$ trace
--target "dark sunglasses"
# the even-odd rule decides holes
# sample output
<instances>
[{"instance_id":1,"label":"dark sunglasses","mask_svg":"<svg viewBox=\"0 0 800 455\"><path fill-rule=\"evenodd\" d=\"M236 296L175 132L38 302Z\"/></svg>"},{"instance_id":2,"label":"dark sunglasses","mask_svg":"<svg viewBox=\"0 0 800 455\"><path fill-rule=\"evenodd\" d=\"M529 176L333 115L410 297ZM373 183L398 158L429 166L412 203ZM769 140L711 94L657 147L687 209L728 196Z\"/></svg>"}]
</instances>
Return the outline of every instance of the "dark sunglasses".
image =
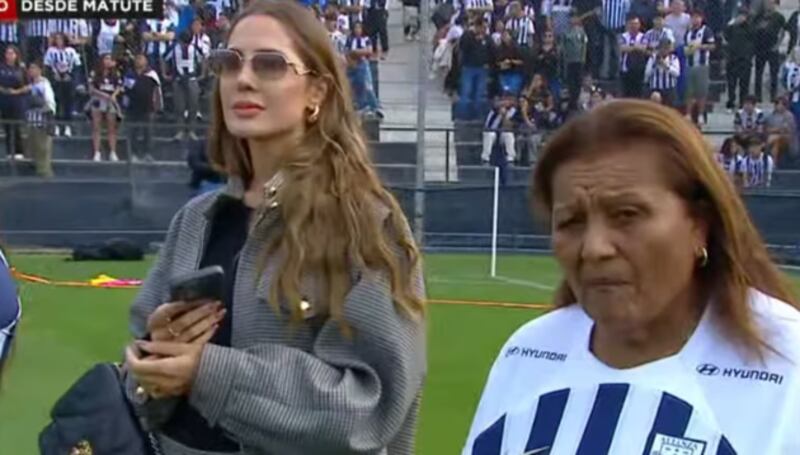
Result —
<instances>
[{"instance_id":1,"label":"dark sunglasses","mask_svg":"<svg viewBox=\"0 0 800 455\"><path fill-rule=\"evenodd\" d=\"M221 76L240 73L246 61L250 61L251 69L260 79L269 80L278 80L283 78L291 67L297 75L313 74L312 70L306 68L301 64L290 61L285 55L276 51L256 51L248 59L240 51L233 49L218 49L212 51L208 58L209 68L216 76Z\"/></svg>"}]
</instances>

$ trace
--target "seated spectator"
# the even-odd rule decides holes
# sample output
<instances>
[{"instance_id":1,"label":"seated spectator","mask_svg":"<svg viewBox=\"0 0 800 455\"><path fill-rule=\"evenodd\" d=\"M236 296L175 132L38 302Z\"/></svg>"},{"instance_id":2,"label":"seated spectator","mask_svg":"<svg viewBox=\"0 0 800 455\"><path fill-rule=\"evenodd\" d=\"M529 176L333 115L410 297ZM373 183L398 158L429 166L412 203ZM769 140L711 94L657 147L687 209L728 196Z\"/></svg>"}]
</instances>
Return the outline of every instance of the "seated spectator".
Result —
<instances>
[{"instance_id":1,"label":"seated spectator","mask_svg":"<svg viewBox=\"0 0 800 455\"><path fill-rule=\"evenodd\" d=\"M744 100L743 108L736 112L734 119L735 138L744 146L748 142L750 138L756 138L763 143L765 132L765 123L766 119L762 110L756 107L757 99L754 95L749 95Z\"/></svg>"},{"instance_id":2,"label":"seated spectator","mask_svg":"<svg viewBox=\"0 0 800 455\"><path fill-rule=\"evenodd\" d=\"M547 133L558 126L559 117L554 98L547 85L545 78L540 74L535 74L526 90L524 91L520 100L520 106L522 117L522 128L527 138L527 144L529 148L529 155L532 161L536 160L539 145Z\"/></svg>"},{"instance_id":3,"label":"seated spectator","mask_svg":"<svg viewBox=\"0 0 800 455\"><path fill-rule=\"evenodd\" d=\"M552 109L552 106L548 106L548 101L553 99L545 77L542 74L538 73L533 76L529 85L522 93L520 107L522 110L523 119L527 125L534 126L537 116L543 112Z\"/></svg>"},{"instance_id":4,"label":"seated spectator","mask_svg":"<svg viewBox=\"0 0 800 455\"><path fill-rule=\"evenodd\" d=\"M774 161L770 154L765 152L765 143L758 137L752 136L747 143L747 154L743 161L744 179L744 188L754 188L767 187L771 186L772 175L774 170Z\"/></svg>"},{"instance_id":5,"label":"seated spectator","mask_svg":"<svg viewBox=\"0 0 800 455\"><path fill-rule=\"evenodd\" d=\"M588 110L590 103L592 95L598 88L594 85L594 79L591 74L585 74L582 79L577 104L579 111L584 111Z\"/></svg>"},{"instance_id":6,"label":"seated spectator","mask_svg":"<svg viewBox=\"0 0 800 455\"><path fill-rule=\"evenodd\" d=\"M27 127L26 149L29 154L33 158L37 176L48 178L53 177L52 162L52 124L57 105L54 92L50 83L42 74L42 69L39 63L34 62L28 65L28 78L30 86L30 93L26 115Z\"/></svg>"},{"instance_id":7,"label":"seated spectator","mask_svg":"<svg viewBox=\"0 0 800 455\"><path fill-rule=\"evenodd\" d=\"M589 111L603 104L611 99L607 94L602 88L596 88L592 91L589 102L585 110Z\"/></svg>"},{"instance_id":8,"label":"seated spectator","mask_svg":"<svg viewBox=\"0 0 800 455\"><path fill-rule=\"evenodd\" d=\"M122 117L122 111L118 101L123 89L123 81L116 68L115 63L110 54L103 54L99 60L98 67L90 74L91 84L91 97L85 109L88 113L92 122L93 161L102 161L102 156L100 151L102 126L104 120L108 131L109 153L109 160L113 162L120 161L116 152L117 138L117 124Z\"/></svg>"},{"instance_id":9,"label":"seated spectator","mask_svg":"<svg viewBox=\"0 0 800 455\"><path fill-rule=\"evenodd\" d=\"M522 54L512 36L510 31L507 30L502 33L502 42L497 48L494 54L495 62L495 67L497 70L500 91L514 94L514 96L518 96L521 91L524 77L523 70L523 59Z\"/></svg>"},{"instance_id":10,"label":"seated spectator","mask_svg":"<svg viewBox=\"0 0 800 455\"><path fill-rule=\"evenodd\" d=\"M784 152L789 152L793 159L796 157L798 147L797 142L797 130L798 126L793 115L788 109L788 99L784 96L779 96L775 101L775 109L766 119L765 124L765 128L767 136L767 147L769 154L773 157L776 164L781 162L781 157L786 156Z\"/></svg>"},{"instance_id":11,"label":"seated spectator","mask_svg":"<svg viewBox=\"0 0 800 455\"><path fill-rule=\"evenodd\" d=\"M465 32L461 38L459 43L461 71L460 80L459 98L456 105L456 117L461 120L475 120L483 110L482 106L486 104L488 84L488 71L493 60L493 47L486 31L486 25L482 18L478 18L470 30Z\"/></svg>"},{"instance_id":12,"label":"seated spectator","mask_svg":"<svg viewBox=\"0 0 800 455\"><path fill-rule=\"evenodd\" d=\"M740 189L744 187L745 178L745 168L744 163L747 156L746 145L742 145L742 143L734 137L730 137L725 140L715 158L717 162L721 165L728 175L735 186Z\"/></svg>"},{"instance_id":13,"label":"seated spectator","mask_svg":"<svg viewBox=\"0 0 800 455\"><path fill-rule=\"evenodd\" d=\"M660 43L657 54L649 57L645 70L645 79L647 80L650 91L659 91L662 99L662 104L672 107L676 107L676 89L681 71L680 61L673 51L673 43L665 39Z\"/></svg>"},{"instance_id":14,"label":"seated spectator","mask_svg":"<svg viewBox=\"0 0 800 455\"><path fill-rule=\"evenodd\" d=\"M663 104L663 99L660 91L655 90L651 92L649 99L654 102L658 104Z\"/></svg>"},{"instance_id":15,"label":"seated spectator","mask_svg":"<svg viewBox=\"0 0 800 455\"><path fill-rule=\"evenodd\" d=\"M160 111L163 107L163 98L161 81L158 75L150 66L145 54L138 54L135 59L134 68L125 77L125 95L127 114L129 139L132 153L131 160L135 162L141 160L154 161L150 152L152 148L152 127L155 113Z\"/></svg>"},{"instance_id":16,"label":"seated spectator","mask_svg":"<svg viewBox=\"0 0 800 455\"><path fill-rule=\"evenodd\" d=\"M373 88L372 74L369 61L373 53L373 46L370 38L365 35L362 23L356 22L353 26L352 33L346 44L348 63L348 75L354 95L357 110L366 115L374 115L383 118L377 97Z\"/></svg>"},{"instance_id":17,"label":"seated spectator","mask_svg":"<svg viewBox=\"0 0 800 455\"><path fill-rule=\"evenodd\" d=\"M53 134L57 136L63 132L64 136L71 137L72 133L69 123L72 119L72 113L74 105L74 95L78 71L82 64L80 57L75 49L67 45L66 38L63 33L57 33L52 36L53 45L49 47L44 56L44 70L46 76L52 83L55 94L55 100L58 111L55 117L56 121L63 122L63 131L59 125L55 125Z\"/></svg>"},{"instance_id":18,"label":"seated spectator","mask_svg":"<svg viewBox=\"0 0 800 455\"><path fill-rule=\"evenodd\" d=\"M725 139L719 151L715 155L715 159L720 166L725 170L732 180L734 180L744 158L743 147L732 137Z\"/></svg>"},{"instance_id":19,"label":"seated spectator","mask_svg":"<svg viewBox=\"0 0 800 455\"><path fill-rule=\"evenodd\" d=\"M483 147L481 157L482 164L488 164L490 161L492 149L499 136L507 161L512 164L516 157L515 132L520 122L520 114L515 99L515 95L510 92L505 92L493 110L489 112L484 125L483 140Z\"/></svg>"},{"instance_id":20,"label":"seated spectator","mask_svg":"<svg viewBox=\"0 0 800 455\"><path fill-rule=\"evenodd\" d=\"M11 349L17 326L21 318L22 311L17 289L16 285L10 271L10 266L1 248L0 250L0 378L1 378L5 363L10 356Z\"/></svg>"}]
</instances>

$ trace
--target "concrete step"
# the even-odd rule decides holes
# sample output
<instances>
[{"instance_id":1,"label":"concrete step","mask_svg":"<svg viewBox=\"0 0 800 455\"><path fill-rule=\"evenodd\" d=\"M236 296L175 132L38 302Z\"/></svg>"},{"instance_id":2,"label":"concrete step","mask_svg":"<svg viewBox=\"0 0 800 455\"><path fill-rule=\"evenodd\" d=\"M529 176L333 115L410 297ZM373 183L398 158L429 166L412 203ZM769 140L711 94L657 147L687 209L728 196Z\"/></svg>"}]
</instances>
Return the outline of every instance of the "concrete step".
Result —
<instances>
[{"instance_id":1,"label":"concrete step","mask_svg":"<svg viewBox=\"0 0 800 455\"><path fill-rule=\"evenodd\" d=\"M53 160L53 170L57 179L92 181L99 180L107 180L131 183L152 182L177 182L188 185L192 173L186 164L177 162L130 163L124 162L94 162L86 160ZM412 164L376 164L376 169L383 182L388 185L396 184L401 185L414 184L416 175L416 166ZM0 179L11 178L34 178L35 174L34 164L31 160L19 161L11 162L3 159L0 163Z\"/></svg>"},{"instance_id":2,"label":"concrete step","mask_svg":"<svg viewBox=\"0 0 800 455\"><path fill-rule=\"evenodd\" d=\"M494 179L494 170L492 166L469 165L462 165L458 167L459 183L467 185L473 184L491 185ZM800 191L800 170L779 170L774 171L772 185L770 190ZM526 185L530 183L532 167L510 166L507 169L507 182L510 184L519 184Z\"/></svg>"},{"instance_id":3,"label":"concrete step","mask_svg":"<svg viewBox=\"0 0 800 455\"><path fill-rule=\"evenodd\" d=\"M415 144L411 142L378 142L369 144L373 158L376 163L382 163L391 164L404 163L408 164L416 162ZM91 138L86 136L77 136L72 138L56 137L53 141L53 159L60 160L90 160L93 154ZM168 139L157 138L152 141L150 155L158 162L184 162L189 150L194 147L201 147L199 143L192 141L185 141L181 142ZM117 153L121 160L128 161L129 142L127 137L120 137L117 142ZM5 143L0 141L0 157L6 157ZM103 140L100 145L103 151L108 150L107 140Z\"/></svg>"}]
</instances>

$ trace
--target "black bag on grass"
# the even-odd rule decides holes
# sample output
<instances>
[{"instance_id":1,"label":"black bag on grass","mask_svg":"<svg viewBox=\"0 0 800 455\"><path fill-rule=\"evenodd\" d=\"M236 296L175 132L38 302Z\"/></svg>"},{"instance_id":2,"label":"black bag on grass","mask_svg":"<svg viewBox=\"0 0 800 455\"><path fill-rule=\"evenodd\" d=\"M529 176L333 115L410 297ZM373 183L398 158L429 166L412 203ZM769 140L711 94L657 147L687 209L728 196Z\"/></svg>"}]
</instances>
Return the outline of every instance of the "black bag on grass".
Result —
<instances>
[{"instance_id":1,"label":"black bag on grass","mask_svg":"<svg viewBox=\"0 0 800 455\"><path fill-rule=\"evenodd\" d=\"M86 245L78 247L73 250L72 259L75 261L141 261L144 257L144 251L140 247L129 240L125 239L112 239L103 243Z\"/></svg>"}]
</instances>

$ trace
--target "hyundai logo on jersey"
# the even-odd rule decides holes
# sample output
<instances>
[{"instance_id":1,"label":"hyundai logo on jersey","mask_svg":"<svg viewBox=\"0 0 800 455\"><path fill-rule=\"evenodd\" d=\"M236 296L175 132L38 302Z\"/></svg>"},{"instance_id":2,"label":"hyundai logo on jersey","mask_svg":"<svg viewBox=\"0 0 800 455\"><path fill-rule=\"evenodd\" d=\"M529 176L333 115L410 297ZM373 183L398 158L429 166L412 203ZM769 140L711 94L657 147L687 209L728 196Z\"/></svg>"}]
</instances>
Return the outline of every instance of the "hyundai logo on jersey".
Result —
<instances>
[{"instance_id":1,"label":"hyundai logo on jersey","mask_svg":"<svg viewBox=\"0 0 800 455\"><path fill-rule=\"evenodd\" d=\"M753 380L773 383L779 385L783 384L783 375L761 370L737 368L721 368L713 364L708 363L704 363L697 366L696 370L699 374L707 376L716 376L721 375L721 377L748 380Z\"/></svg>"},{"instance_id":2,"label":"hyundai logo on jersey","mask_svg":"<svg viewBox=\"0 0 800 455\"><path fill-rule=\"evenodd\" d=\"M719 374L720 368L712 364L706 363L707 364L702 364L697 367L697 372L703 375L711 376L715 376Z\"/></svg>"}]
</instances>

